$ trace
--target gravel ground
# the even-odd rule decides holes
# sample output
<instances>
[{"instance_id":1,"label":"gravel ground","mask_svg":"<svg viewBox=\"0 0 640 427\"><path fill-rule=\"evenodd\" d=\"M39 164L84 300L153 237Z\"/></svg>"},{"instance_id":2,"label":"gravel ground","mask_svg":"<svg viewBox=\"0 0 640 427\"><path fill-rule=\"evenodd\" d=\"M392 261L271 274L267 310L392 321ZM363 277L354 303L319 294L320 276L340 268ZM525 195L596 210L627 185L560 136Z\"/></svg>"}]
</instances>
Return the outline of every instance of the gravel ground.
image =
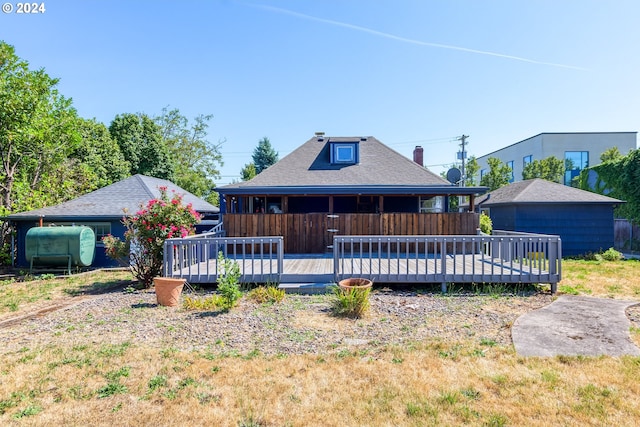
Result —
<instances>
[{"instance_id":1,"label":"gravel ground","mask_svg":"<svg viewBox=\"0 0 640 427\"><path fill-rule=\"evenodd\" d=\"M371 311L362 319L337 318L331 315L329 295L289 295L279 304L258 304L244 297L230 312L206 311L187 311L181 308L158 307L153 290L129 292L118 290L94 296L71 299L66 307L0 325L3 347L0 353L59 343L71 344L106 343L115 344L129 342L161 348L174 348L184 350L200 349L217 353L247 354L256 351L266 355L340 352L344 348L400 346L431 339L448 342L469 339L507 346L512 345L510 327L519 315L549 304L554 298L548 294L534 294L527 296L495 296L423 294L382 289L371 293ZM639 312L633 312L639 322Z\"/></svg>"}]
</instances>

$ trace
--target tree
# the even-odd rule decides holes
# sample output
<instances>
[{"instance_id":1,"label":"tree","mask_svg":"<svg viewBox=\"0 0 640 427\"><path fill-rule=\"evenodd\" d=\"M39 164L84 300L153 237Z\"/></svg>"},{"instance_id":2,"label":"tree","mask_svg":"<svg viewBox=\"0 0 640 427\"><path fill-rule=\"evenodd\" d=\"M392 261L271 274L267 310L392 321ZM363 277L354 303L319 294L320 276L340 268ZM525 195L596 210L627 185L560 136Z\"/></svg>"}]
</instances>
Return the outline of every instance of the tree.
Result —
<instances>
[{"instance_id":1,"label":"tree","mask_svg":"<svg viewBox=\"0 0 640 427\"><path fill-rule=\"evenodd\" d=\"M150 117L142 113L135 114L125 113L114 118L109 127L110 135L116 142L125 158L130 164L130 175L141 174L169 180L174 180L174 163L170 155L170 150L163 141L160 128Z\"/></svg>"},{"instance_id":2,"label":"tree","mask_svg":"<svg viewBox=\"0 0 640 427\"><path fill-rule=\"evenodd\" d=\"M476 186L476 177L480 169L480 167L475 156L470 156L466 164L465 171L466 177L465 182L465 186Z\"/></svg>"},{"instance_id":3,"label":"tree","mask_svg":"<svg viewBox=\"0 0 640 427\"><path fill-rule=\"evenodd\" d=\"M217 201L218 194L213 190L215 186L214 179L220 178L219 167L223 165L222 156L220 152L221 142L214 144L207 140L207 130L209 126L208 122L212 119L212 115L200 115L195 118L193 124L189 123L188 119L180 113L179 109L169 109L165 107L162 111L161 115L155 118L155 123L159 126L162 139L169 150L174 163L175 171L174 175L176 184L197 196L202 197L213 203Z\"/></svg>"},{"instance_id":4,"label":"tree","mask_svg":"<svg viewBox=\"0 0 640 427\"><path fill-rule=\"evenodd\" d=\"M481 178L480 185L488 187L490 191L492 191L508 184L511 177L511 168L502 162L498 158L490 157L487 161L489 168L489 172L487 173Z\"/></svg>"},{"instance_id":5,"label":"tree","mask_svg":"<svg viewBox=\"0 0 640 427\"><path fill-rule=\"evenodd\" d=\"M240 172L242 181L247 181L251 179L257 175L256 170L256 168L254 163L248 163L250 164L245 164L245 165L241 170Z\"/></svg>"},{"instance_id":6,"label":"tree","mask_svg":"<svg viewBox=\"0 0 640 427\"><path fill-rule=\"evenodd\" d=\"M124 179L129 175L130 165L125 159L117 143L112 139L108 130L104 124L98 122L94 119L90 120L78 118L78 130L83 142L71 153L69 161L74 162L77 170L76 174L77 192L81 194L86 193Z\"/></svg>"},{"instance_id":7,"label":"tree","mask_svg":"<svg viewBox=\"0 0 640 427\"><path fill-rule=\"evenodd\" d=\"M278 154L272 147L268 138L264 137L259 141L258 146L254 149L252 157L255 167L257 175L270 166L274 164L278 161Z\"/></svg>"},{"instance_id":8,"label":"tree","mask_svg":"<svg viewBox=\"0 0 640 427\"><path fill-rule=\"evenodd\" d=\"M614 146L606 150L601 154L600 159L602 163L604 163L608 161L613 161L618 159L622 157L622 155L619 150L618 147Z\"/></svg>"},{"instance_id":9,"label":"tree","mask_svg":"<svg viewBox=\"0 0 640 427\"><path fill-rule=\"evenodd\" d=\"M80 139L75 127L76 112L71 105L71 100L62 97L55 88L59 80L49 77L42 69L34 71L29 69L27 62L16 56L14 47L0 41L0 208L5 213L44 206L44 201L34 201L34 195L44 188L53 194L60 186L53 182L48 182L50 173L57 170L59 166L77 145Z\"/></svg>"},{"instance_id":10,"label":"tree","mask_svg":"<svg viewBox=\"0 0 640 427\"><path fill-rule=\"evenodd\" d=\"M565 170L565 166L563 161L553 156L551 156L541 160L535 160L526 165L523 170L522 175L523 180L539 178L554 182L562 183Z\"/></svg>"}]
</instances>

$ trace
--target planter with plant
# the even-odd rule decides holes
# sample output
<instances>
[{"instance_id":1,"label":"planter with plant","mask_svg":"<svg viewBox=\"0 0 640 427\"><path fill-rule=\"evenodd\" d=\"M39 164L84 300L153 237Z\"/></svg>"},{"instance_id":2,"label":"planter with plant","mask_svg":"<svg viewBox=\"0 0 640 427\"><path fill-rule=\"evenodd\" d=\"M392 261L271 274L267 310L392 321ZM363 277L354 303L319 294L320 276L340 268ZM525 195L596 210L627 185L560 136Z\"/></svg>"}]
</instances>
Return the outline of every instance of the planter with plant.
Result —
<instances>
[{"instance_id":1,"label":"planter with plant","mask_svg":"<svg viewBox=\"0 0 640 427\"><path fill-rule=\"evenodd\" d=\"M125 215L122 221L126 228L124 240L110 235L103 238L107 256L130 268L134 276L138 280L140 288L150 288L153 283L153 279L161 275L163 264L163 248L165 240L171 238L182 238L195 233L195 226L200 220L200 215L192 208L191 204L183 205L182 196L174 192L170 198L165 187L160 187L160 197L151 200L134 215Z\"/></svg>"},{"instance_id":2,"label":"planter with plant","mask_svg":"<svg viewBox=\"0 0 640 427\"><path fill-rule=\"evenodd\" d=\"M352 278L340 281L333 289L332 311L335 315L356 318L362 318L370 308L369 298L372 286L372 281L367 279L359 278Z\"/></svg>"}]
</instances>

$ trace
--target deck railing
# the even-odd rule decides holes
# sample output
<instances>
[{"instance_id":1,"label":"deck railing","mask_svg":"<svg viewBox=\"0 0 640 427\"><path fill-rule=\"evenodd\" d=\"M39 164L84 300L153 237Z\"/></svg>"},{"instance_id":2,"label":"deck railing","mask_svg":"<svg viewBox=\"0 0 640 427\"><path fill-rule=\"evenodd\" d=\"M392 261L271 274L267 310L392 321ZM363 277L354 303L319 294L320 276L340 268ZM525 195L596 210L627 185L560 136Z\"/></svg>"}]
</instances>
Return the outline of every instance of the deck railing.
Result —
<instances>
[{"instance_id":1,"label":"deck railing","mask_svg":"<svg viewBox=\"0 0 640 427\"><path fill-rule=\"evenodd\" d=\"M164 246L164 277L182 277L192 282L209 283L215 283L223 270L218 260L218 255L221 251L224 257L238 263L241 274L240 281L261 283L270 282L278 282L283 270L283 250L282 237L278 236L235 238L214 237L217 233L209 233L178 239L166 239Z\"/></svg>"},{"instance_id":2,"label":"deck railing","mask_svg":"<svg viewBox=\"0 0 640 427\"><path fill-rule=\"evenodd\" d=\"M446 283L549 283L553 293L561 277L561 241L559 237L535 234L494 231L494 235L400 236L335 236L333 242L333 275L335 282L349 277L363 277L385 283L441 283L446 290ZM164 275L168 277L183 277L192 282L215 283L222 269L217 259L219 253L238 263L242 275L240 281L252 283L279 282L284 272L284 259L283 240L282 236L248 237L215 237L211 235L197 235L182 239L167 239L164 248Z\"/></svg>"},{"instance_id":3,"label":"deck railing","mask_svg":"<svg viewBox=\"0 0 640 427\"><path fill-rule=\"evenodd\" d=\"M496 231L495 235L458 236L335 236L334 241L334 272L336 281L349 277L364 277L375 281L394 283L411 283L422 282L441 283L444 290L447 283L549 283L554 291L561 276L561 241L558 236L554 236Z\"/></svg>"}]
</instances>

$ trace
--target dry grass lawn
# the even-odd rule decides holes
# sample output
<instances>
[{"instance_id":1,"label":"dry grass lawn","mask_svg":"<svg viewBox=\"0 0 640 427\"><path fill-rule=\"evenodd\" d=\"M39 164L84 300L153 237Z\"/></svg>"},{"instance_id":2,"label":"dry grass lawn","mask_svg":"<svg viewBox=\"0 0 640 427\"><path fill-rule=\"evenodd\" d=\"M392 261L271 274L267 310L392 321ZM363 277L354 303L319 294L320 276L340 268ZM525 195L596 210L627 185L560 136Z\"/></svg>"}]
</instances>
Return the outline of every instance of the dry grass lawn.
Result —
<instances>
[{"instance_id":1,"label":"dry grass lawn","mask_svg":"<svg viewBox=\"0 0 640 427\"><path fill-rule=\"evenodd\" d=\"M2 354L0 369L0 425L115 425L316 426L408 426L443 425L501 426L512 425L543 426L632 426L640 424L640 357L581 357L525 358L516 356L512 346L485 345L463 337L453 342L436 339L408 344L400 348L381 348L375 351L269 357L253 354L216 355L203 351L178 351L172 348L148 348L132 342L121 344L84 343L72 345L54 339L49 345ZM602 262L564 261L560 292L640 300L640 261ZM15 291L26 284L0 284L0 302L10 294L16 304L4 308L4 317L83 290L83 285L58 279L50 292L26 291L19 300ZM84 276L85 288L95 289L94 280L105 286L128 278L120 273L114 277ZM636 343L640 331L631 330Z\"/></svg>"}]
</instances>

